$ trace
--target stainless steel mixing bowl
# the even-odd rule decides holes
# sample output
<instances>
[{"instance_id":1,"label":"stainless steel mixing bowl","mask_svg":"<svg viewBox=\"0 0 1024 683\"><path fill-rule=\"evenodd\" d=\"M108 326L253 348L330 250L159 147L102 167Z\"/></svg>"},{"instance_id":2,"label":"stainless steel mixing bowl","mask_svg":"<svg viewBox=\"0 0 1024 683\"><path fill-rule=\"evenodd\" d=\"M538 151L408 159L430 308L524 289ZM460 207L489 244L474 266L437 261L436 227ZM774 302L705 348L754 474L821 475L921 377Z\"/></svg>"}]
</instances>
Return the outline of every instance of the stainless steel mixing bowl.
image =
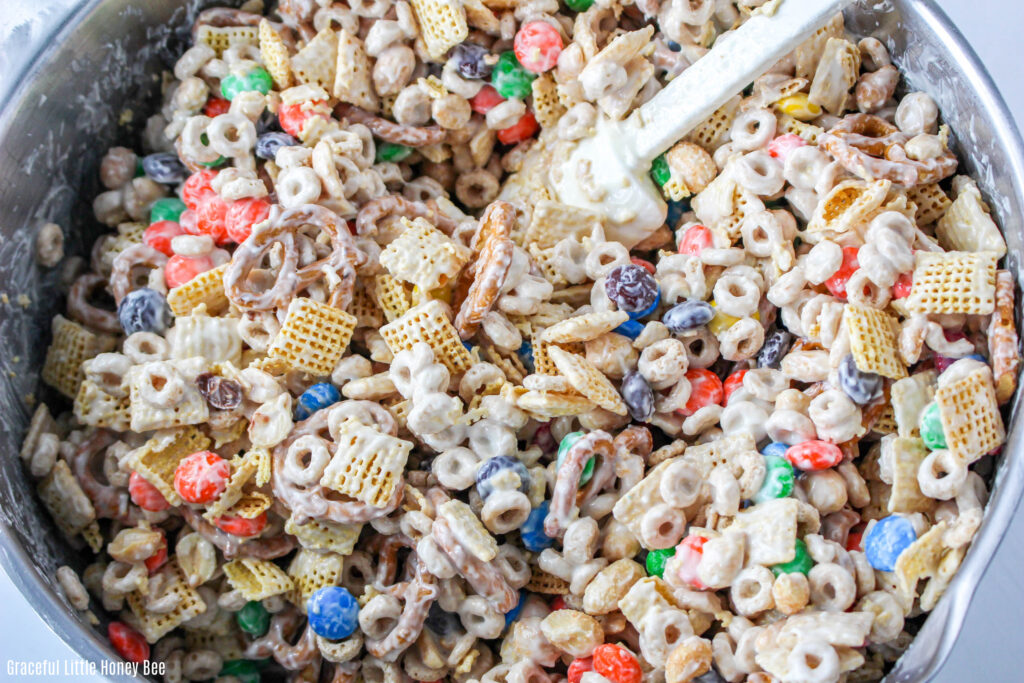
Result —
<instances>
[{"instance_id":1,"label":"stainless steel mixing bowl","mask_svg":"<svg viewBox=\"0 0 1024 683\"><path fill-rule=\"evenodd\" d=\"M0 291L29 296L31 306L4 305L0 314L0 337L7 349L0 360L0 410L4 416L0 452L0 562L47 624L81 656L95 663L113 655L104 637L75 614L60 596L53 575L62 563L82 568L84 557L64 544L39 503L16 455L30 414L24 397L41 392L37 373L44 357L50 318L62 307L52 273L42 272L33 262L33 238L40 224L50 220L67 227L70 250L81 254L99 230L91 217L90 200L98 191L97 166L108 145L131 140L148 113L159 82L156 75L179 54L198 3L176 0L62 0L37 13L43 21L20 27L0 45L0 66L13 89L0 103ZM971 48L931 0L863 0L846 14L851 31L883 38L911 87L931 93L952 128L965 171L975 176L1007 236L1010 269L1021 279L1020 247L1024 236L1024 148L1005 105ZM1022 423L1015 410L985 521L952 585L889 678L894 681L925 680L937 673L957 637L969 600L1011 519L1024 485L1024 456L1021 452ZM52 7L69 8L61 17Z\"/></svg>"}]
</instances>

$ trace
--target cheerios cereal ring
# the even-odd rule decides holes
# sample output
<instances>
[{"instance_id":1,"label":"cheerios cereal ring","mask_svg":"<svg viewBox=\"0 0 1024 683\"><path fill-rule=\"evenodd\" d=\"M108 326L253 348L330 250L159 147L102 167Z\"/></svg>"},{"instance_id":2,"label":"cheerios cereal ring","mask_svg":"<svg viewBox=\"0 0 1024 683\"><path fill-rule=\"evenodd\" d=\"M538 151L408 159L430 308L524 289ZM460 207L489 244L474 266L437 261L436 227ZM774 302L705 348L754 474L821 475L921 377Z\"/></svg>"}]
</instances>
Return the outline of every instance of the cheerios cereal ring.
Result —
<instances>
[{"instance_id":1,"label":"cheerios cereal ring","mask_svg":"<svg viewBox=\"0 0 1024 683\"><path fill-rule=\"evenodd\" d=\"M89 299L101 288L107 287L107 280L96 273L84 273L76 279L68 294L67 309L72 318L92 329L111 334L119 334L123 331L117 316L115 312L104 310L90 303Z\"/></svg>"},{"instance_id":2,"label":"cheerios cereal ring","mask_svg":"<svg viewBox=\"0 0 1024 683\"><path fill-rule=\"evenodd\" d=\"M316 205L305 205L291 209L272 213L268 223L263 225L237 248L224 275L224 289L229 299L240 308L251 310L266 310L286 306L296 294L324 276L324 267L337 272L341 281L331 294L330 305L346 309L353 296L356 276L355 269L365 261L365 256L355 245L347 229L339 226L340 219L335 213ZM296 242L296 235L307 226L317 227L329 236L332 250L328 256L303 266L299 266L299 252ZM272 285L264 290L253 275L264 258L278 244L283 249L282 260L277 269L277 275Z\"/></svg>"},{"instance_id":3,"label":"cheerios cereal ring","mask_svg":"<svg viewBox=\"0 0 1024 683\"><path fill-rule=\"evenodd\" d=\"M905 146L909 138L897 128L880 117L867 114L853 114L843 119L819 139L819 146L834 156L841 165L854 174L867 179L886 179L906 187L935 183L953 174L958 164L957 157L947 148L942 155L934 159L922 160L911 159L907 154Z\"/></svg>"},{"instance_id":4,"label":"cheerios cereal ring","mask_svg":"<svg viewBox=\"0 0 1024 683\"><path fill-rule=\"evenodd\" d=\"M475 273L465 299L461 304L454 324L462 339L470 339L494 304L504 283L512 262L514 246L511 240L495 234L484 243L475 266Z\"/></svg>"},{"instance_id":5,"label":"cheerios cereal ring","mask_svg":"<svg viewBox=\"0 0 1024 683\"><path fill-rule=\"evenodd\" d=\"M445 141L446 131L439 126L419 127L397 124L372 114L356 106L341 102L335 109L335 113L339 118L346 119L353 123L360 123L366 126L376 136L387 142L404 145L410 147L422 147L437 144Z\"/></svg>"}]
</instances>

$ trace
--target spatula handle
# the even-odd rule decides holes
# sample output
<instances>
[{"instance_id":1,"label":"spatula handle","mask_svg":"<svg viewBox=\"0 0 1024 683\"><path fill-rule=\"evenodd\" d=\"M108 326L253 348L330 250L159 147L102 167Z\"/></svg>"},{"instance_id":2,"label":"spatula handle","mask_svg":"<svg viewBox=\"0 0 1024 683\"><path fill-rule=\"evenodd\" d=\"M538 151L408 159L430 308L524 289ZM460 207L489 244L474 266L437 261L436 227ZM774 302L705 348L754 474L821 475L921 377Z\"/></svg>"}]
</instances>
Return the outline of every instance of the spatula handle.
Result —
<instances>
[{"instance_id":1,"label":"spatula handle","mask_svg":"<svg viewBox=\"0 0 1024 683\"><path fill-rule=\"evenodd\" d=\"M736 30L718 41L712 50L673 80L660 92L636 111L625 123L634 137L637 160L646 165L709 117L730 99L813 34L854 0L783 0L774 15L759 15L751 18Z\"/></svg>"}]
</instances>

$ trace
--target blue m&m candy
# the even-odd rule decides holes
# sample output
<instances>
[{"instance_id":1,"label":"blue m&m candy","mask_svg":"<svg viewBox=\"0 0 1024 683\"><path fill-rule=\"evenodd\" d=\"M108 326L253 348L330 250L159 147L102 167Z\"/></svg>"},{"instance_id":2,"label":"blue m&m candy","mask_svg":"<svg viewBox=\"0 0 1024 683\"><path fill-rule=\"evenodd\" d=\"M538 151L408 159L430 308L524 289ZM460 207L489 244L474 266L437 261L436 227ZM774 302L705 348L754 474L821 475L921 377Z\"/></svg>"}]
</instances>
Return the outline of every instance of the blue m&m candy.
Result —
<instances>
[{"instance_id":1,"label":"blue m&m candy","mask_svg":"<svg viewBox=\"0 0 1024 683\"><path fill-rule=\"evenodd\" d=\"M789 447L787 444L780 442L773 442L761 449L761 453L766 456L784 457Z\"/></svg>"},{"instance_id":2,"label":"blue m&m candy","mask_svg":"<svg viewBox=\"0 0 1024 683\"><path fill-rule=\"evenodd\" d=\"M917 538L916 533L910 521L903 517L895 516L890 516L877 521L871 529L864 540L865 554L870 565L877 570L890 572L895 570L897 559Z\"/></svg>"},{"instance_id":3,"label":"blue m&m candy","mask_svg":"<svg viewBox=\"0 0 1024 683\"><path fill-rule=\"evenodd\" d=\"M644 325L638 321L634 320L628 320L612 330L615 333L626 337L634 341L643 331Z\"/></svg>"},{"instance_id":4,"label":"blue m&m candy","mask_svg":"<svg viewBox=\"0 0 1024 683\"><path fill-rule=\"evenodd\" d=\"M340 401L342 396L336 387L329 383L317 383L306 389L297 400L295 410L295 419L299 421L304 420L320 410Z\"/></svg>"},{"instance_id":5,"label":"blue m&m candy","mask_svg":"<svg viewBox=\"0 0 1024 683\"><path fill-rule=\"evenodd\" d=\"M505 614L505 626L507 627L519 617L523 610L526 600L526 592L522 590L519 593L519 598L515 607Z\"/></svg>"},{"instance_id":6,"label":"blue m&m candy","mask_svg":"<svg viewBox=\"0 0 1024 683\"><path fill-rule=\"evenodd\" d=\"M515 457L502 455L494 457L486 461L478 468L475 478L477 492L484 501L496 490L497 477L507 472L510 481L515 481L515 477L518 477L518 484L516 488L523 493L528 493L531 481L531 476L525 465Z\"/></svg>"},{"instance_id":7,"label":"blue m&m candy","mask_svg":"<svg viewBox=\"0 0 1024 683\"><path fill-rule=\"evenodd\" d=\"M535 369L532 345L525 340L517 351L517 354L520 360L529 373L533 373Z\"/></svg>"},{"instance_id":8,"label":"blue m&m candy","mask_svg":"<svg viewBox=\"0 0 1024 683\"><path fill-rule=\"evenodd\" d=\"M553 540L544 532L543 525L549 510L549 501L543 501L540 505L532 510L520 529L521 536L524 547L531 552L539 552L553 545Z\"/></svg>"},{"instance_id":9,"label":"blue m&m candy","mask_svg":"<svg viewBox=\"0 0 1024 683\"><path fill-rule=\"evenodd\" d=\"M314 632L318 635L329 640L337 640L345 638L352 634L358 627L359 606L356 600L346 588L338 586L329 586L320 589L311 595L307 602L308 623Z\"/></svg>"},{"instance_id":10,"label":"blue m&m candy","mask_svg":"<svg viewBox=\"0 0 1024 683\"><path fill-rule=\"evenodd\" d=\"M632 312L626 312L631 320L639 320L648 316L655 312L659 305L661 300L661 296L660 287L656 289L655 297L652 303L646 308L640 311Z\"/></svg>"}]
</instances>

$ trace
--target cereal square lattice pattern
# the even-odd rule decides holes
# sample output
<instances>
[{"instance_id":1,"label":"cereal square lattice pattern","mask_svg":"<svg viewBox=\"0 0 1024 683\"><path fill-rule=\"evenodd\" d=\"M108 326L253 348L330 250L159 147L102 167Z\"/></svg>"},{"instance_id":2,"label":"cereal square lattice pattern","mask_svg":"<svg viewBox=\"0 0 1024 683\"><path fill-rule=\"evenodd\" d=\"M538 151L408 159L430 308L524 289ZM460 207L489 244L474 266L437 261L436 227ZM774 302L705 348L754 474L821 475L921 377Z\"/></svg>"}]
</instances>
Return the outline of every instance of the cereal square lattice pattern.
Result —
<instances>
[{"instance_id":1,"label":"cereal square lattice pattern","mask_svg":"<svg viewBox=\"0 0 1024 683\"><path fill-rule=\"evenodd\" d=\"M180 461L193 453L206 449L210 444L209 438L195 427L190 426L180 429L169 429L158 432L143 445L128 455L133 470L158 489L167 501L173 505L179 505L184 502L177 493L173 483L175 470Z\"/></svg>"},{"instance_id":2,"label":"cereal square lattice pattern","mask_svg":"<svg viewBox=\"0 0 1024 683\"><path fill-rule=\"evenodd\" d=\"M423 218L417 218L413 221L401 218L405 230L383 250L380 256L380 263L394 278L414 284L422 291L429 291L447 285L470 259L469 250L455 242Z\"/></svg>"},{"instance_id":3,"label":"cereal square lattice pattern","mask_svg":"<svg viewBox=\"0 0 1024 683\"><path fill-rule=\"evenodd\" d=\"M337 44L337 58L333 90L335 98L373 112L378 110L379 104L376 94L371 84L371 65L361 40L342 28L338 33Z\"/></svg>"},{"instance_id":4,"label":"cereal square lattice pattern","mask_svg":"<svg viewBox=\"0 0 1024 683\"><path fill-rule=\"evenodd\" d=\"M288 573L293 585L289 598L305 614L307 600L318 590L323 587L340 585L342 580L344 565L344 556L333 552L314 552L304 548L295 555L288 568Z\"/></svg>"},{"instance_id":5,"label":"cereal square lattice pattern","mask_svg":"<svg viewBox=\"0 0 1024 683\"><path fill-rule=\"evenodd\" d=\"M276 565L270 562L251 558L242 558L228 563L223 566L224 573L230 585L241 593L247 600L254 601L262 600L271 596L290 592L294 586L291 577Z\"/></svg>"},{"instance_id":6,"label":"cereal square lattice pattern","mask_svg":"<svg viewBox=\"0 0 1024 683\"><path fill-rule=\"evenodd\" d=\"M262 19L259 24L258 33L260 53L264 65L274 82L277 90L284 90L292 86L291 61L287 47L280 35L267 19Z\"/></svg>"},{"instance_id":7,"label":"cereal square lattice pattern","mask_svg":"<svg viewBox=\"0 0 1024 683\"><path fill-rule=\"evenodd\" d=\"M75 399L84 378L81 363L113 347L112 339L95 334L77 323L58 315L52 321L52 341L47 353L42 372L42 380L70 399Z\"/></svg>"},{"instance_id":8,"label":"cereal square lattice pattern","mask_svg":"<svg viewBox=\"0 0 1024 683\"><path fill-rule=\"evenodd\" d=\"M131 408L128 396L116 397L109 394L99 385L89 380L84 380L76 397L73 408L75 416L82 424L119 431L126 431L130 428L131 416Z\"/></svg>"},{"instance_id":9,"label":"cereal square lattice pattern","mask_svg":"<svg viewBox=\"0 0 1024 683\"><path fill-rule=\"evenodd\" d=\"M294 299L290 302L284 324L269 346L267 352L269 358L282 361L292 368L306 371L314 375L322 376L330 374L348 346L356 326L356 317L337 308L304 297Z\"/></svg>"},{"instance_id":10,"label":"cereal square lattice pattern","mask_svg":"<svg viewBox=\"0 0 1024 683\"><path fill-rule=\"evenodd\" d=\"M298 524L293 517L289 517L285 525L285 532L296 537L301 547L319 551L330 551L342 556L347 556L353 551L362 529L362 524L349 525L332 522L328 520L312 520L304 524Z\"/></svg>"},{"instance_id":11,"label":"cereal square lattice pattern","mask_svg":"<svg viewBox=\"0 0 1024 683\"><path fill-rule=\"evenodd\" d=\"M399 318L384 326L380 331L392 353L397 354L401 351L411 349L415 343L422 341L428 344L434 352L435 358L455 374L463 372L471 366L472 359L445 310L445 304L437 300L431 300L412 309Z\"/></svg>"},{"instance_id":12,"label":"cereal square lattice pattern","mask_svg":"<svg viewBox=\"0 0 1024 683\"><path fill-rule=\"evenodd\" d=\"M337 448L320 481L321 485L376 507L382 507L394 496L413 443L380 432L350 418L338 428Z\"/></svg>"},{"instance_id":13,"label":"cereal square lattice pattern","mask_svg":"<svg viewBox=\"0 0 1024 683\"><path fill-rule=\"evenodd\" d=\"M896 321L892 316L882 311L853 304L847 304L844 311L844 323L849 335L851 350L857 367L860 371L874 373L893 379L900 379L907 376L907 371L898 354L895 327Z\"/></svg>"},{"instance_id":14,"label":"cereal square lattice pattern","mask_svg":"<svg viewBox=\"0 0 1024 683\"><path fill-rule=\"evenodd\" d=\"M615 388L604 374L582 356L567 352L556 346L550 346L548 352L559 371L580 394L607 410L619 415L627 415L627 406Z\"/></svg>"},{"instance_id":15,"label":"cereal square lattice pattern","mask_svg":"<svg viewBox=\"0 0 1024 683\"><path fill-rule=\"evenodd\" d=\"M291 64L293 75L300 84L313 84L330 91L334 85L338 43L337 36L331 28L326 27L318 33L297 53L291 59Z\"/></svg>"},{"instance_id":16,"label":"cereal square lattice pattern","mask_svg":"<svg viewBox=\"0 0 1024 683\"><path fill-rule=\"evenodd\" d=\"M459 0L411 0L411 4L429 54L432 59L440 61L451 48L465 40L468 35L468 26L465 9Z\"/></svg>"},{"instance_id":17,"label":"cereal square lattice pattern","mask_svg":"<svg viewBox=\"0 0 1024 683\"><path fill-rule=\"evenodd\" d=\"M213 49L219 58L228 48L239 46L256 46L259 42L257 28L249 26L236 26L218 27L204 24L199 27L197 34L197 43L205 44Z\"/></svg>"},{"instance_id":18,"label":"cereal square lattice pattern","mask_svg":"<svg viewBox=\"0 0 1024 683\"><path fill-rule=\"evenodd\" d=\"M223 282L224 273L229 263L217 267L199 274L186 283L172 289L168 292L167 302L175 316L185 316L191 314L198 305L204 304L209 315L217 315L228 309L229 301L225 293Z\"/></svg>"},{"instance_id":19,"label":"cereal square lattice pattern","mask_svg":"<svg viewBox=\"0 0 1024 683\"><path fill-rule=\"evenodd\" d=\"M168 633L190 619L206 611L207 606L198 592L190 586L176 558L173 558L158 572L167 583L164 589L164 595L174 594L178 598L177 603L170 611L159 613L152 612L145 608L146 596L140 591L134 591L127 596L127 601L131 610L130 624L136 626L149 643L154 643Z\"/></svg>"},{"instance_id":20,"label":"cereal square lattice pattern","mask_svg":"<svg viewBox=\"0 0 1024 683\"><path fill-rule=\"evenodd\" d=\"M948 449L968 465L1003 443L1005 439L1005 429L996 398L991 370L987 366L978 368L957 381L944 386L941 382L935 396Z\"/></svg>"},{"instance_id":21,"label":"cereal square lattice pattern","mask_svg":"<svg viewBox=\"0 0 1024 683\"><path fill-rule=\"evenodd\" d=\"M918 251L916 257L912 289L905 305L911 312L921 314L956 314L989 315L995 310L995 275L997 258L995 252L951 252L941 253Z\"/></svg>"}]
</instances>

